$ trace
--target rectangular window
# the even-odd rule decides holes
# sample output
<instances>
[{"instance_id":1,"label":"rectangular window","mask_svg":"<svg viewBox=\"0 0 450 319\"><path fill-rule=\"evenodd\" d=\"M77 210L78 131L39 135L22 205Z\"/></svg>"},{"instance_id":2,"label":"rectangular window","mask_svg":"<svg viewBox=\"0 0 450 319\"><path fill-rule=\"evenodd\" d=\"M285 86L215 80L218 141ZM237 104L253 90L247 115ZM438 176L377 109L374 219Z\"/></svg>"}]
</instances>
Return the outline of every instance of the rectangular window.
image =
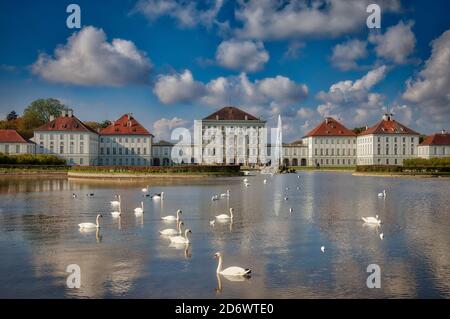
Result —
<instances>
[{"instance_id":1,"label":"rectangular window","mask_svg":"<svg viewBox=\"0 0 450 319\"><path fill-rule=\"evenodd\" d=\"M16 145L16 153L20 153L20 145Z\"/></svg>"},{"instance_id":2,"label":"rectangular window","mask_svg":"<svg viewBox=\"0 0 450 319\"><path fill-rule=\"evenodd\" d=\"M100 154L103 155L104 153L104 149L102 146L100 149Z\"/></svg>"},{"instance_id":3,"label":"rectangular window","mask_svg":"<svg viewBox=\"0 0 450 319\"><path fill-rule=\"evenodd\" d=\"M106 149L106 154L109 155L110 155L110 149L108 146Z\"/></svg>"}]
</instances>

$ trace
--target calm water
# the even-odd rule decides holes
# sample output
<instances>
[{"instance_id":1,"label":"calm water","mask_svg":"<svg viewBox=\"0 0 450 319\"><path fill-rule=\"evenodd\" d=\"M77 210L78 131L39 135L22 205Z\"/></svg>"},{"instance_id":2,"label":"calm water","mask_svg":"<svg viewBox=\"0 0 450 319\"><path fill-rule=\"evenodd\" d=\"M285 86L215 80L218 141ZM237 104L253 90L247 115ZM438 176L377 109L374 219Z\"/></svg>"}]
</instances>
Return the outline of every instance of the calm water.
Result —
<instances>
[{"instance_id":1,"label":"calm water","mask_svg":"<svg viewBox=\"0 0 450 319\"><path fill-rule=\"evenodd\" d=\"M355 177L348 173L305 172L298 175L259 176L249 177L251 186L244 188L241 177L201 179L185 181L150 181L151 193L165 191L165 200L161 203L143 197L141 190L148 182L122 181L118 182L57 179L0 178L0 297L62 298L67 297L100 298L136 297L141 298L339 298L368 297L372 298L399 297L413 298L450 297L450 179L404 179L373 177ZM174 225L162 222L159 217L173 213L182 208L184 222L192 231L190 248L169 247L169 241L159 235L158 230ZM213 255L217 250L225 253L224 266L235 265L252 268L253 276L248 280L237 282L222 278L219 283L215 273L217 265ZM368 264L379 264L383 280L381 289L368 289L366 285ZM81 289L66 288L66 266L77 263L81 268ZM81 222L94 222L97 211L104 215L100 232L80 233L77 224ZM214 215L227 212L229 207L235 208L234 223L218 223L213 227L208 224ZM122 218L111 218L110 202L116 192L122 195ZM361 216L380 216L383 224L379 229L362 225ZM211 195L223 192L230 188L231 198L212 202ZM135 217L133 210L143 199L146 204L144 217ZM385 188L389 194L385 200L376 197ZM86 197L85 193L95 193L93 198ZM72 200L73 191L80 196ZM378 236L384 232L384 241ZM325 254L319 249L325 245ZM262 184L265 177L269 183Z\"/></svg>"}]
</instances>

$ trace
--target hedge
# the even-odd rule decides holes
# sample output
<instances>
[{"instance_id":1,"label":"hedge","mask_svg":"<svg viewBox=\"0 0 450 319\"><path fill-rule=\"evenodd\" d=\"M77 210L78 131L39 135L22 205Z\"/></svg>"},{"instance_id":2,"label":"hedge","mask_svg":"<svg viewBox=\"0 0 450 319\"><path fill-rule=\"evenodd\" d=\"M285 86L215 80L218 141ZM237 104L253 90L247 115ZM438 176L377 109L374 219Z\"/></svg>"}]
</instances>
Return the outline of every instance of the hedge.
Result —
<instances>
[{"instance_id":1,"label":"hedge","mask_svg":"<svg viewBox=\"0 0 450 319\"><path fill-rule=\"evenodd\" d=\"M54 155L47 155L43 154L35 155L30 154L12 155L7 155L3 153L0 153L0 164L17 165L57 165L61 166L62 165L66 165L66 161Z\"/></svg>"},{"instance_id":2,"label":"hedge","mask_svg":"<svg viewBox=\"0 0 450 319\"><path fill-rule=\"evenodd\" d=\"M240 173L240 167L237 165L182 165L178 166L75 166L70 169L74 172L99 173L131 173L140 174L138 173L146 174L181 173L213 173L236 174Z\"/></svg>"},{"instance_id":3,"label":"hedge","mask_svg":"<svg viewBox=\"0 0 450 319\"><path fill-rule=\"evenodd\" d=\"M356 172L382 172L405 173L446 173L450 172L450 166L405 166L383 165L360 165L356 167Z\"/></svg>"},{"instance_id":4,"label":"hedge","mask_svg":"<svg viewBox=\"0 0 450 319\"><path fill-rule=\"evenodd\" d=\"M440 158L436 158L426 159L421 158L409 159L405 160L403 163L405 167L450 167L450 157L444 157Z\"/></svg>"}]
</instances>

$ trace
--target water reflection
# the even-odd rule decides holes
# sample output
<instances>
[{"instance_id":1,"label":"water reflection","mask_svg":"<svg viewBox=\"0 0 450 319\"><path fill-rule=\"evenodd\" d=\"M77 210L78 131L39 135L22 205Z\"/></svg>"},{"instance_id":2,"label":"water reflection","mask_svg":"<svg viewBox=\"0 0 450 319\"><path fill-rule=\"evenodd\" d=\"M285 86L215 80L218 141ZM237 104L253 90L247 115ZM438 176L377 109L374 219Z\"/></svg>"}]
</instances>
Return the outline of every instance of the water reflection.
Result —
<instances>
[{"instance_id":1,"label":"water reflection","mask_svg":"<svg viewBox=\"0 0 450 319\"><path fill-rule=\"evenodd\" d=\"M164 297L234 298L301 297L371 297L450 297L450 179L403 179L372 177L355 177L345 173L304 172L299 174L247 177L251 185L245 188L241 178L230 178L182 180L159 179L148 181L124 180L118 181L102 180L0 178L0 247L2 254L0 265L0 297ZM211 257L218 250L227 254L227 263L250 265L254 276L249 280L236 282L214 276L217 264ZM190 245L173 246L158 230L177 225L160 220L162 216L174 215L179 208L183 211L181 219L192 232ZM82 272L82 287L78 290L65 288L68 264L79 264ZM378 263L382 272L382 289L366 288L367 264ZM97 213L104 213L101 229L80 233L78 223L95 219ZM112 218L110 203L115 194L122 194L121 217ZM150 184L151 193L165 192L165 200L155 201L143 195L141 189ZM380 215L382 223L378 228L363 223L360 217ZM235 212L232 220L210 224L217 214L228 213L231 206ZM144 200L145 213L135 217L134 210ZM229 188L231 195L211 202L212 195L225 193ZM384 200L376 197L384 188L389 194ZM326 248L325 254L319 250L323 244Z\"/></svg>"}]
</instances>

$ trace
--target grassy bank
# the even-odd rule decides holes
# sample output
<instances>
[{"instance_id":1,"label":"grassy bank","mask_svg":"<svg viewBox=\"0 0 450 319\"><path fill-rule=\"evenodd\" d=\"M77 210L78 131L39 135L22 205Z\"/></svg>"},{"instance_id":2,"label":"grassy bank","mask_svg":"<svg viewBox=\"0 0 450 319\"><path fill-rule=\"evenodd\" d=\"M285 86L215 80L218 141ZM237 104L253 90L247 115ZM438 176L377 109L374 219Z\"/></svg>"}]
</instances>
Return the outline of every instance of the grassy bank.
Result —
<instances>
[{"instance_id":1,"label":"grassy bank","mask_svg":"<svg viewBox=\"0 0 450 319\"><path fill-rule=\"evenodd\" d=\"M323 166L319 168L317 168L313 166L291 166L293 167L288 167L300 171L353 171L357 168L354 166Z\"/></svg>"},{"instance_id":2,"label":"grassy bank","mask_svg":"<svg viewBox=\"0 0 450 319\"><path fill-rule=\"evenodd\" d=\"M87 174L100 175L146 175L144 176L153 175L205 175L228 176L234 176L243 174L240 171L239 166L229 165L225 166L213 165L207 165L203 166L199 165L183 165L181 166L106 166L79 166L71 168L70 171L71 175L78 174L89 175Z\"/></svg>"}]
</instances>

